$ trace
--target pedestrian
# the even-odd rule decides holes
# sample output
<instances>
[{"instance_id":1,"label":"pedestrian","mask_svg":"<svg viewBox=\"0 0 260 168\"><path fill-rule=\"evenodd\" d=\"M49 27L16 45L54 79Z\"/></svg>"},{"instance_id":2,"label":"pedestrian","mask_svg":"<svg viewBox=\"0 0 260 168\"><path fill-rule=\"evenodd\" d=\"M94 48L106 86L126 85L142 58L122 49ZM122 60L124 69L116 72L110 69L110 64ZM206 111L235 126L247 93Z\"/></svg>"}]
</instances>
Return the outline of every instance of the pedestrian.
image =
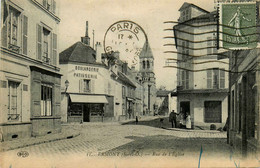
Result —
<instances>
[{"instance_id":1,"label":"pedestrian","mask_svg":"<svg viewBox=\"0 0 260 168\"><path fill-rule=\"evenodd\" d=\"M191 129L191 119L189 114L186 118L186 127L187 129Z\"/></svg>"},{"instance_id":2,"label":"pedestrian","mask_svg":"<svg viewBox=\"0 0 260 168\"><path fill-rule=\"evenodd\" d=\"M171 122L172 126L172 128L176 127L176 121L177 123L176 118L177 118L176 115L175 111L173 109L172 112L170 114L169 118L169 122Z\"/></svg>"},{"instance_id":3,"label":"pedestrian","mask_svg":"<svg viewBox=\"0 0 260 168\"><path fill-rule=\"evenodd\" d=\"M136 116L136 126L138 123L138 116Z\"/></svg>"},{"instance_id":4,"label":"pedestrian","mask_svg":"<svg viewBox=\"0 0 260 168\"><path fill-rule=\"evenodd\" d=\"M160 118L160 128L162 128L163 124L164 118Z\"/></svg>"}]
</instances>

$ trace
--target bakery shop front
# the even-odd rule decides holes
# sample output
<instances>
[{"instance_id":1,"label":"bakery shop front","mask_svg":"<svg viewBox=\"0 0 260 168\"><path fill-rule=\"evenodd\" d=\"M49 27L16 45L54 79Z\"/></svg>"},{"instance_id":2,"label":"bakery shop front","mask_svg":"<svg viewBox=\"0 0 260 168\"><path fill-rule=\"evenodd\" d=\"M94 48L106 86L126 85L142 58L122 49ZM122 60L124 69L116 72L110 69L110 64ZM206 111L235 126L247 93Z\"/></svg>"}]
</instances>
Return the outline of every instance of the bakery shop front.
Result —
<instances>
[{"instance_id":1,"label":"bakery shop front","mask_svg":"<svg viewBox=\"0 0 260 168\"><path fill-rule=\"evenodd\" d=\"M105 95L86 95L74 94L70 94L69 96L68 109L68 122L102 122L104 119L104 112L105 104L109 103L108 102L107 99Z\"/></svg>"}]
</instances>

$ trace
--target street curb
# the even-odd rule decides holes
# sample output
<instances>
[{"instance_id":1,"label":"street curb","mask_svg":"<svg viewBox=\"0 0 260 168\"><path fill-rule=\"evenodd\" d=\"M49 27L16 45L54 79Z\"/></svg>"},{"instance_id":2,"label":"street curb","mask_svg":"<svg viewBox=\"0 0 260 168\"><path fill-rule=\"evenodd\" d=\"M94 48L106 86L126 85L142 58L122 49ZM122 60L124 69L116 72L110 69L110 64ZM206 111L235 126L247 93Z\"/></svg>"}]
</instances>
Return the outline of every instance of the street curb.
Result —
<instances>
[{"instance_id":1,"label":"street curb","mask_svg":"<svg viewBox=\"0 0 260 168\"><path fill-rule=\"evenodd\" d=\"M221 133L224 131L220 132L222 131L212 130L194 130L190 129L192 130L186 129L172 128L163 128L163 129L175 131L189 132L193 132L206 133Z\"/></svg>"},{"instance_id":2,"label":"street curb","mask_svg":"<svg viewBox=\"0 0 260 168\"><path fill-rule=\"evenodd\" d=\"M161 117L148 117L150 118L146 117L148 118L144 117L138 120L139 122L142 121L147 121L154 120L159 118ZM131 119L129 120L119 121L119 124L122 125L127 124L132 122L136 122L136 119Z\"/></svg>"},{"instance_id":3,"label":"street curb","mask_svg":"<svg viewBox=\"0 0 260 168\"><path fill-rule=\"evenodd\" d=\"M38 137L39 139L38 138L37 140L37 136L34 140L33 137L26 139L21 139L14 143L15 139L14 141L5 141L0 143L0 152L3 152L16 149L22 148L30 146L37 145L45 143L52 142L60 140L69 139L74 138L80 135L79 131L78 133L70 134L66 135L62 135L59 137L47 139L45 139L42 137ZM12 144L10 145L16 144L13 146L8 146L8 144ZM34 142L31 142L29 141L33 139ZM20 141L22 141L21 143L17 143ZM26 142L25 140L30 140ZM54 134L53 136L55 136Z\"/></svg>"}]
</instances>

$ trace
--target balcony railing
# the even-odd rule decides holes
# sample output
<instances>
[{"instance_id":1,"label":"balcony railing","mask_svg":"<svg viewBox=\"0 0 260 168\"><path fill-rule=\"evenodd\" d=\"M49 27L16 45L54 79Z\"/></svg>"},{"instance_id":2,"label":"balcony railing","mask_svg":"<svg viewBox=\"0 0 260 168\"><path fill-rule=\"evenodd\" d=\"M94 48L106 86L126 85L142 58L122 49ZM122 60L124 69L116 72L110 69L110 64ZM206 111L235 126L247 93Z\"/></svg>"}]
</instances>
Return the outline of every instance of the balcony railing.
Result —
<instances>
[{"instance_id":1,"label":"balcony railing","mask_svg":"<svg viewBox=\"0 0 260 168\"><path fill-rule=\"evenodd\" d=\"M15 52L19 53L20 51L20 47L16 45L9 43L8 48Z\"/></svg>"},{"instance_id":2,"label":"balcony railing","mask_svg":"<svg viewBox=\"0 0 260 168\"><path fill-rule=\"evenodd\" d=\"M50 64L51 62L50 58L46 56L42 56L42 61L45 63Z\"/></svg>"},{"instance_id":3,"label":"balcony railing","mask_svg":"<svg viewBox=\"0 0 260 168\"><path fill-rule=\"evenodd\" d=\"M13 120L19 120L20 114L8 114L8 121Z\"/></svg>"}]
</instances>

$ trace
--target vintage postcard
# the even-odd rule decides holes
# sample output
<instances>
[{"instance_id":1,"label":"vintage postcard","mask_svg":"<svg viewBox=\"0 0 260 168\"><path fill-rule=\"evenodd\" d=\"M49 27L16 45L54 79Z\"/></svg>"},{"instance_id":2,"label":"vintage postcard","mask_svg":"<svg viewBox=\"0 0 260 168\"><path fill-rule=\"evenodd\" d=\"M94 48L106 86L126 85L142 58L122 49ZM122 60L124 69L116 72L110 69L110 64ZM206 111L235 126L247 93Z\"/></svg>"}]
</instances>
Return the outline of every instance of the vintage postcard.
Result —
<instances>
[{"instance_id":1,"label":"vintage postcard","mask_svg":"<svg viewBox=\"0 0 260 168\"><path fill-rule=\"evenodd\" d=\"M1 0L0 84L0 168L137 168L208 167L260 167L260 70L259 41L260 27L259 1L252 0L123 0Z\"/></svg>"}]
</instances>

